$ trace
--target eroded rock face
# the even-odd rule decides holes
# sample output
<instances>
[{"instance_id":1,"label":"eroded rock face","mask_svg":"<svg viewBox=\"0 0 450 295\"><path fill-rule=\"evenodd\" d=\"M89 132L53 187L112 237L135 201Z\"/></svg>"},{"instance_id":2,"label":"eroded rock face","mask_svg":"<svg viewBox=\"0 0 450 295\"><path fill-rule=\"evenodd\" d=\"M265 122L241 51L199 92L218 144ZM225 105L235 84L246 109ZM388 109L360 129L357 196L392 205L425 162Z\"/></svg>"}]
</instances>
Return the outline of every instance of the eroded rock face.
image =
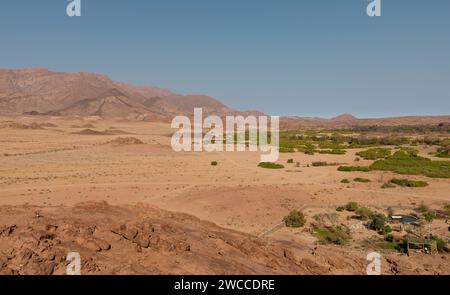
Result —
<instances>
[{"instance_id":1,"label":"eroded rock face","mask_svg":"<svg viewBox=\"0 0 450 295\"><path fill-rule=\"evenodd\" d=\"M69 252L79 252L81 259L81 274L364 274L366 268L365 253L343 248L327 246L316 246L313 252L302 244L257 238L249 235L222 228L188 215L168 212L143 205L117 207L102 203L84 203L73 207L52 207L40 208L24 206L16 207L0 206L0 274L19 275L44 274L65 274L69 262L65 260ZM398 256L387 257L383 267L386 274L401 274L417 268L414 262ZM445 258L427 256L428 262L436 267L430 269L430 273L449 273L449 266Z\"/></svg>"},{"instance_id":2,"label":"eroded rock face","mask_svg":"<svg viewBox=\"0 0 450 295\"><path fill-rule=\"evenodd\" d=\"M1 248L0 273L5 274L65 274L68 263L65 258L69 252L79 252L81 257L81 272L87 274L95 273L104 274L179 274L199 273L204 274L227 273L293 273L304 272L304 268L297 264L293 254L286 255L285 249L237 232L226 230L185 214L178 214L167 212L144 206L132 207L115 207L102 203L85 203L72 208L64 207L41 208L23 207L0 207L1 216L0 223L0 240Z\"/></svg>"}]
</instances>

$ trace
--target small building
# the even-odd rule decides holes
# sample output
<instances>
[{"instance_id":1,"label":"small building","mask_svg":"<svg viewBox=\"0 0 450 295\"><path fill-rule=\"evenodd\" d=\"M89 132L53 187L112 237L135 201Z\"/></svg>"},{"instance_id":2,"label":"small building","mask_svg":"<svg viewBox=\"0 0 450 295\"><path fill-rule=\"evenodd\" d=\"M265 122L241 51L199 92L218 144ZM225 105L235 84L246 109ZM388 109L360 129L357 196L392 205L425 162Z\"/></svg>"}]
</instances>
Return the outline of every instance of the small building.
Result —
<instances>
[{"instance_id":1,"label":"small building","mask_svg":"<svg viewBox=\"0 0 450 295\"><path fill-rule=\"evenodd\" d=\"M437 247L437 242L434 240L423 238L407 237L406 240L406 248L407 254L409 254L411 249L412 250L419 250L427 254L434 254L438 252Z\"/></svg>"}]
</instances>

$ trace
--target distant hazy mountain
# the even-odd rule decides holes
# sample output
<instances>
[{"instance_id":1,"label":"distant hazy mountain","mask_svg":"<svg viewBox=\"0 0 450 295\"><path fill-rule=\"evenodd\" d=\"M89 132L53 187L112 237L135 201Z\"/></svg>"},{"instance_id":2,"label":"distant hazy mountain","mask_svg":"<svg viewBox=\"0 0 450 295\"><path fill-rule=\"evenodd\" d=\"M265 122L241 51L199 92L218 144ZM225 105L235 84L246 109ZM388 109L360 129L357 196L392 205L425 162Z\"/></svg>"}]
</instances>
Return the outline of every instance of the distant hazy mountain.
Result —
<instances>
[{"instance_id":1,"label":"distant hazy mountain","mask_svg":"<svg viewBox=\"0 0 450 295\"><path fill-rule=\"evenodd\" d=\"M97 116L105 118L123 118L162 121L169 120L175 115L189 115L193 113L194 107L203 107L205 115L214 114L221 116L240 113L207 96L197 95L181 96L161 88L136 86L120 82L116 82L103 75L88 73L64 73L52 72L46 69L21 69L17 70L0 70L0 114L7 115L42 115L65 116Z\"/></svg>"},{"instance_id":2,"label":"distant hazy mountain","mask_svg":"<svg viewBox=\"0 0 450 295\"><path fill-rule=\"evenodd\" d=\"M175 115L192 115L194 107L202 107L205 115L217 115L222 117L226 115L265 115L257 110L242 112L230 108L213 98L205 95L178 95L168 90L155 87L136 86L121 82L112 81L107 76L90 73L70 73L52 72L46 69L37 68L13 70L0 69L0 115L47 115L69 117L84 116L97 116L103 118L117 118L137 120L160 121L170 121ZM345 114L331 119L296 117L283 117L279 126L283 129L293 129L305 127L341 127L357 125L408 125L450 123L450 116L423 116L377 119L359 119L349 114Z\"/></svg>"}]
</instances>

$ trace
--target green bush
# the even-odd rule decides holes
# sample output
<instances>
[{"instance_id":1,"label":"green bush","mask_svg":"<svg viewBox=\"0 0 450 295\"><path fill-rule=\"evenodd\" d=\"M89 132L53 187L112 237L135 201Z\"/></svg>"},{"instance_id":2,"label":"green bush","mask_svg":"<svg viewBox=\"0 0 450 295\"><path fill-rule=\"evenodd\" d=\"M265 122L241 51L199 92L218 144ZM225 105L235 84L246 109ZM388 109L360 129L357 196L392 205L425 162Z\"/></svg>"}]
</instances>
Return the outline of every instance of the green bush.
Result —
<instances>
[{"instance_id":1,"label":"green bush","mask_svg":"<svg viewBox=\"0 0 450 295\"><path fill-rule=\"evenodd\" d=\"M428 211L424 213L423 216L426 221L430 223L434 220L436 216L435 215L433 212L429 211Z\"/></svg>"},{"instance_id":2,"label":"green bush","mask_svg":"<svg viewBox=\"0 0 450 295\"><path fill-rule=\"evenodd\" d=\"M262 162L258 164L258 167L269 169L283 169L284 167L284 165L268 162Z\"/></svg>"},{"instance_id":3,"label":"green bush","mask_svg":"<svg viewBox=\"0 0 450 295\"><path fill-rule=\"evenodd\" d=\"M313 161L311 165L314 167L316 167L329 166L333 164L330 164L325 161L315 161L314 163Z\"/></svg>"},{"instance_id":4,"label":"green bush","mask_svg":"<svg viewBox=\"0 0 450 295\"><path fill-rule=\"evenodd\" d=\"M392 232L392 230L389 225L386 224L387 220L386 216L382 214L373 214L370 218L369 224L368 225L370 229L374 230L378 233L382 235L386 235Z\"/></svg>"},{"instance_id":5,"label":"green bush","mask_svg":"<svg viewBox=\"0 0 450 295\"><path fill-rule=\"evenodd\" d=\"M362 152L357 153L357 155L367 160L375 160L382 159L386 158L391 155L391 151L390 149L382 148L373 148L365 151L360 151Z\"/></svg>"},{"instance_id":6,"label":"green bush","mask_svg":"<svg viewBox=\"0 0 450 295\"><path fill-rule=\"evenodd\" d=\"M295 153L296 149L295 151L295 148L281 147L280 147L279 150L280 153Z\"/></svg>"},{"instance_id":7,"label":"green bush","mask_svg":"<svg viewBox=\"0 0 450 295\"><path fill-rule=\"evenodd\" d=\"M365 183L372 182L368 179L364 178L361 178L357 177L359 178L353 178L355 179L352 181L356 182Z\"/></svg>"},{"instance_id":8,"label":"green bush","mask_svg":"<svg viewBox=\"0 0 450 295\"><path fill-rule=\"evenodd\" d=\"M345 210L351 212L355 212L359 207L357 202L350 202L348 203L344 206Z\"/></svg>"},{"instance_id":9,"label":"green bush","mask_svg":"<svg viewBox=\"0 0 450 295\"><path fill-rule=\"evenodd\" d=\"M347 184L351 182L347 179L343 179L342 181L341 179L341 183L344 183Z\"/></svg>"},{"instance_id":10,"label":"green bush","mask_svg":"<svg viewBox=\"0 0 450 295\"><path fill-rule=\"evenodd\" d=\"M432 235L431 238L432 240L436 241L437 247L438 252L441 253L446 253L450 252L450 250L446 241L438 237L439 236Z\"/></svg>"},{"instance_id":11,"label":"green bush","mask_svg":"<svg viewBox=\"0 0 450 295\"><path fill-rule=\"evenodd\" d=\"M394 242L394 236L392 234L388 234L385 238L385 240L388 242L392 242L390 243Z\"/></svg>"},{"instance_id":12,"label":"green bush","mask_svg":"<svg viewBox=\"0 0 450 295\"><path fill-rule=\"evenodd\" d=\"M306 220L304 214L300 211L299 211L293 210L295 211L291 211L283 220L286 226L288 227L292 227L296 228L304 226L304 225L306 222Z\"/></svg>"},{"instance_id":13,"label":"green bush","mask_svg":"<svg viewBox=\"0 0 450 295\"><path fill-rule=\"evenodd\" d=\"M294 159L288 159L287 162L289 164L293 164L294 163Z\"/></svg>"},{"instance_id":14,"label":"green bush","mask_svg":"<svg viewBox=\"0 0 450 295\"><path fill-rule=\"evenodd\" d=\"M429 185L427 182L423 181L417 181L405 179L399 179L395 178L391 180L390 183L398 185L404 187L425 187Z\"/></svg>"},{"instance_id":15,"label":"green bush","mask_svg":"<svg viewBox=\"0 0 450 295\"><path fill-rule=\"evenodd\" d=\"M415 211L419 212L420 213L425 213L430 211L430 208L422 202L420 206L415 209Z\"/></svg>"},{"instance_id":16,"label":"green bush","mask_svg":"<svg viewBox=\"0 0 450 295\"><path fill-rule=\"evenodd\" d=\"M355 171L360 172L369 172L370 170L370 168L365 166L340 166L339 168L338 166L338 171L345 172L351 172Z\"/></svg>"},{"instance_id":17,"label":"green bush","mask_svg":"<svg viewBox=\"0 0 450 295\"><path fill-rule=\"evenodd\" d=\"M366 207L361 207L357 209L355 213L359 216L359 218L363 220L367 220L371 218L374 214L373 211Z\"/></svg>"},{"instance_id":18,"label":"green bush","mask_svg":"<svg viewBox=\"0 0 450 295\"><path fill-rule=\"evenodd\" d=\"M211 166L217 166L218 164L218 162L216 161L212 161L211 164Z\"/></svg>"},{"instance_id":19,"label":"green bush","mask_svg":"<svg viewBox=\"0 0 450 295\"><path fill-rule=\"evenodd\" d=\"M346 151L345 150L337 149L333 149L331 150L319 150L318 152L321 154L327 154L338 155L342 155L346 154Z\"/></svg>"},{"instance_id":20,"label":"green bush","mask_svg":"<svg viewBox=\"0 0 450 295\"><path fill-rule=\"evenodd\" d=\"M384 189L390 188L394 188L395 186L395 185L389 182L385 183L380 187Z\"/></svg>"},{"instance_id":21,"label":"green bush","mask_svg":"<svg viewBox=\"0 0 450 295\"><path fill-rule=\"evenodd\" d=\"M450 158L450 147L446 147L444 148L439 148L436 154L436 157L445 158Z\"/></svg>"},{"instance_id":22,"label":"green bush","mask_svg":"<svg viewBox=\"0 0 450 295\"><path fill-rule=\"evenodd\" d=\"M351 239L350 231L347 227L343 226L335 226L337 227L325 228L319 228L315 229L315 234L318 238L320 244L328 244L345 245L349 243Z\"/></svg>"}]
</instances>

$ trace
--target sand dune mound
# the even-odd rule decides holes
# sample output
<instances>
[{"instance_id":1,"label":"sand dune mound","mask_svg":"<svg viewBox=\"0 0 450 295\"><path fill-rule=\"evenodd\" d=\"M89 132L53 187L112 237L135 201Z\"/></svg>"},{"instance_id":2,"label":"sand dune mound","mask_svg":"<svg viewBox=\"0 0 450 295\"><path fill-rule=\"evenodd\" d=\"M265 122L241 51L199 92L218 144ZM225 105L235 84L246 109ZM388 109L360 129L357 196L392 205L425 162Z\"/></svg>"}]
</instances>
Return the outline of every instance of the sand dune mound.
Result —
<instances>
[{"instance_id":1,"label":"sand dune mound","mask_svg":"<svg viewBox=\"0 0 450 295\"><path fill-rule=\"evenodd\" d=\"M75 134L84 135L111 135L108 132L98 131L91 129L84 129L78 132L73 133Z\"/></svg>"},{"instance_id":2,"label":"sand dune mound","mask_svg":"<svg viewBox=\"0 0 450 295\"><path fill-rule=\"evenodd\" d=\"M137 138L133 137L118 137L118 138L108 142L108 143L116 145L137 145L144 144L144 142Z\"/></svg>"},{"instance_id":3,"label":"sand dune mound","mask_svg":"<svg viewBox=\"0 0 450 295\"><path fill-rule=\"evenodd\" d=\"M109 130L99 131L91 129L84 129L78 132L74 132L73 134L84 135L116 135L131 134L125 131L114 129L116 130L107 129Z\"/></svg>"}]
</instances>

